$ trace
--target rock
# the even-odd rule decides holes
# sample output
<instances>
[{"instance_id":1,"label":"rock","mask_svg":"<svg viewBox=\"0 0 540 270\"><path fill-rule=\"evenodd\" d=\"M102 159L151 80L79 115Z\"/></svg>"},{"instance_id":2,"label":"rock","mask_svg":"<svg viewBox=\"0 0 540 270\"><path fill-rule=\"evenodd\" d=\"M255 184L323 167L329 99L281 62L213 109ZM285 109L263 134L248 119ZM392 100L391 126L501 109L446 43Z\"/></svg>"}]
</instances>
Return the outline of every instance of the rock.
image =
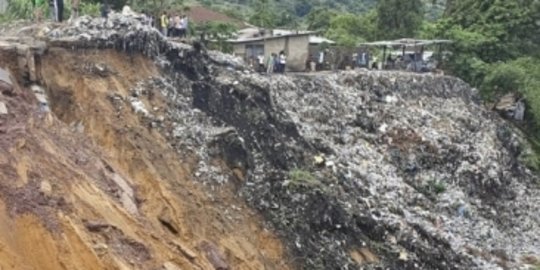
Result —
<instances>
[{"instance_id":1,"label":"rock","mask_svg":"<svg viewBox=\"0 0 540 270\"><path fill-rule=\"evenodd\" d=\"M523 101L524 100L519 100L516 104L516 108L514 112L514 120L521 121L523 121L525 113L526 106L525 105Z\"/></svg>"},{"instance_id":2,"label":"rock","mask_svg":"<svg viewBox=\"0 0 540 270\"><path fill-rule=\"evenodd\" d=\"M45 181L41 181L40 190L42 193L48 196L50 196L52 193L52 187L50 183L48 181L44 180Z\"/></svg>"},{"instance_id":3,"label":"rock","mask_svg":"<svg viewBox=\"0 0 540 270\"><path fill-rule=\"evenodd\" d=\"M401 251L400 253L399 251L399 255L398 259L402 261L407 261L409 260L408 256L409 257L408 253L405 251Z\"/></svg>"},{"instance_id":4,"label":"rock","mask_svg":"<svg viewBox=\"0 0 540 270\"><path fill-rule=\"evenodd\" d=\"M8 109L4 102L1 102L0 100L0 115L5 115L9 113Z\"/></svg>"},{"instance_id":5,"label":"rock","mask_svg":"<svg viewBox=\"0 0 540 270\"><path fill-rule=\"evenodd\" d=\"M106 254L107 254L108 250L108 246L106 244L102 243L98 243L93 246L93 248L97 254L98 256L102 256Z\"/></svg>"},{"instance_id":6,"label":"rock","mask_svg":"<svg viewBox=\"0 0 540 270\"><path fill-rule=\"evenodd\" d=\"M496 104L495 109L501 111L512 111L515 109L516 95L513 93L509 93L499 99L501 100Z\"/></svg>"},{"instance_id":7,"label":"rock","mask_svg":"<svg viewBox=\"0 0 540 270\"><path fill-rule=\"evenodd\" d=\"M100 232L106 230L110 228L114 228L114 226L105 222L101 221L97 221L93 220L95 221L83 221L85 226L90 232L95 232L93 233Z\"/></svg>"},{"instance_id":8,"label":"rock","mask_svg":"<svg viewBox=\"0 0 540 270\"><path fill-rule=\"evenodd\" d=\"M230 268L229 267L220 251L219 250L215 245L209 242L205 241L203 241L200 245L200 249L204 252L207 259L214 268L216 270L227 270Z\"/></svg>"},{"instance_id":9,"label":"rock","mask_svg":"<svg viewBox=\"0 0 540 270\"><path fill-rule=\"evenodd\" d=\"M168 261L163 264L163 270L181 270L181 268L172 262Z\"/></svg>"},{"instance_id":10,"label":"rock","mask_svg":"<svg viewBox=\"0 0 540 270\"><path fill-rule=\"evenodd\" d=\"M170 208L166 207L164 207L158 217L158 219L164 227L165 226L171 233L175 234L179 234L180 230L178 226L174 221L171 216L171 212Z\"/></svg>"},{"instance_id":11,"label":"rock","mask_svg":"<svg viewBox=\"0 0 540 270\"><path fill-rule=\"evenodd\" d=\"M180 242L173 240L172 244L185 256L189 259L193 261L196 257L197 259L197 254L191 249L187 247L183 244Z\"/></svg>"},{"instance_id":12,"label":"rock","mask_svg":"<svg viewBox=\"0 0 540 270\"><path fill-rule=\"evenodd\" d=\"M323 155L316 155L315 157L314 155L313 161L314 159L314 164L317 166L324 166L325 162L325 159Z\"/></svg>"},{"instance_id":13,"label":"rock","mask_svg":"<svg viewBox=\"0 0 540 270\"><path fill-rule=\"evenodd\" d=\"M359 266L367 264L375 263L379 262L379 260L369 249L365 248L361 248L358 250L354 250L350 253L351 257Z\"/></svg>"},{"instance_id":14,"label":"rock","mask_svg":"<svg viewBox=\"0 0 540 270\"><path fill-rule=\"evenodd\" d=\"M11 79L10 74L7 70L0 68L0 93L5 94L11 94L13 90L13 84Z\"/></svg>"},{"instance_id":15,"label":"rock","mask_svg":"<svg viewBox=\"0 0 540 270\"><path fill-rule=\"evenodd\" d=\"M145 107L144 103L141 101L133 97L129 97L128 99L130 102L132 109L137 113L139 113L143 115L144 116L148 116L149 114L148 110Z\"/></svg>"},{"instance_id":16,"label":"rock","mask_svg":"<svg viewBox=\"0 0 540 270\"><path fill-rule=\"evenodd\" d=\"M129 213L134 215L138 214L138 208L136 203L135 202L135 195L133 189L128 183L128 182L119 175L113 172L112 179L120 189L119 199L123 206Z\"/></svg>"}]
</instances>

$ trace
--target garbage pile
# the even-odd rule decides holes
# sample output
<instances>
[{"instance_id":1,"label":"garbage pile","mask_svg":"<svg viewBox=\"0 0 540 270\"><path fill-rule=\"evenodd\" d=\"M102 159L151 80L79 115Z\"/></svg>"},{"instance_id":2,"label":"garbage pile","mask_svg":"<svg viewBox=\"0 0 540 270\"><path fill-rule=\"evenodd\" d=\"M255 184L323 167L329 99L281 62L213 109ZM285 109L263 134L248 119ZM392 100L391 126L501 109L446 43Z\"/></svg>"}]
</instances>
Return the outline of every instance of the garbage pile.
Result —
<instances>
[{"instance_id":1,"label":"garbage pile","mask_svg":"<svg viewBox=\"0 0 540 270\"><path fill-rule=\"evenodd\" d=\"M80 36L88 44L124 49L128 48L152 56L163 69L162 78L145 78L140 87L147 92L135 90L130 102L135 109L141 107L137 99L156 90L166 98L168 105L164 118L152 117L150 108L140 114L162 133L180 154L197 156L199 168L193 177L210 185L219 186L236 177L240 194L267 219L269 224L283 237L297 264L303 269L390 269L517 269L524 266L523 257L540 255L540 196L538 180L520 161L527 147L520 135L510 126L475 102L475 93L463 81L451 77L392 72L351 71L317 77L294 75L266 77L232 68L233 58L218 54L222 59L184 45L173 44L160 36L158 32L131 20L111 14L111 21L81 18L71 26L50 32L51 41ZM211 162L216 158L223 160L225 167Z\"/></svg>"},{"instance_id":2,"label":"garbage pile","mask_svg":"<svg viewBox=\"0 0 540 270\"><path fill-rule=\"evenodd\" d=\"M182 57L187 55L194 47L183 43L169 41L155 28L143 23L143 19L135 14L126 16L120 13L113 12L106 18L95 18L87 16L78 17L68 24L52 29L47 34L47 40L51 46L59 46L68 48L87 49L99 49L112 48L128 52L142 53L150 57L155 58L159 56L167 55L170 57ZM243 69L243 61L239 58L217 52L210 52L201 57L201 61L209 61L215 64L228 67L235 69Z\"/></svg>"}]
</instances>

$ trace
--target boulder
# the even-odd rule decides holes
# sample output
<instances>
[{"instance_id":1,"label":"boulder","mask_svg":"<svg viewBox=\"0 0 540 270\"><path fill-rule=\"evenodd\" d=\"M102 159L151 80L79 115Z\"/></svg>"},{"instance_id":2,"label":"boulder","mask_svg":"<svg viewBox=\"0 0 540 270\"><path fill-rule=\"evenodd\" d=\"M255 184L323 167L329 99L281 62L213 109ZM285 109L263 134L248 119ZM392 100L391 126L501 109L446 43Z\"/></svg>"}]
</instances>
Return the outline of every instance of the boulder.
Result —
<instances>
[{"instance_id":1,"label":"boulder","mask_svg":"<svg viewBox=\"0 0 540 270\"><path fill-rule=\"evenodd\" d=\"M6 105L5 104L5 103L0 101L0 115L4 115L8 114L8 110Z\"/></svg>"}]
</instances>

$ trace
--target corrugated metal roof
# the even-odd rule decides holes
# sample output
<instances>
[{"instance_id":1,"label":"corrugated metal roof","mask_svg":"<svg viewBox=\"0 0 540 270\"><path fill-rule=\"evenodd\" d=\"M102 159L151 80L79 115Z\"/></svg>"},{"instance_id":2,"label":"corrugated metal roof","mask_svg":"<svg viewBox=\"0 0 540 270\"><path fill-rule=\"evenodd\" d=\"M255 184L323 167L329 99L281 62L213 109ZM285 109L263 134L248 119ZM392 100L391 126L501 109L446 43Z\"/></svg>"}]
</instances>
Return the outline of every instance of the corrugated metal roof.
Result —
<instances>
[{"instance_id":1,"label":"corrugated metal roof","mask_svg":"<svg viewBox=\"0 0 540 270\"><path fill-rule=\"evenodd\" d=\"M323 44L321 43L335 44L335 42L326 38L318 36L310 36L309 39L309 43L312 44Z\"/></svg>"},{"instance_id":2,"label":"corrugated metal roof","mask_svg":"<svg viewBox=\"0 0 540 270\"><path fill-rule=\"evenodd\" d=\"M261 41L267 39L272 39L285 37L296 36L301 36L310 35L309 43L321 43L326 41L331 44L336 43L323 37L313 36L318 32L312 31L298 30L276 29L268 30L270 29L262 29L254 27L249 28L241 29L236 34L236 38L228 41L234 43L241 43L248 42Z\"/></svg>"},{"instance_id":3,"label":"corrugated metal roof","mask_svg":"<svg viewBox=\"0 0 540 270\"><path fill-rule=\"evenodd\" d=\"M413 39L407 38L403 38L405 39L401 39L390 41L381 41L362 43L359 45L374 46L385 46L389 47L400 46L410 47L419 46L424 46L436 44L444 44L451 43L454 41L441 39L433 40Z\"/></svg>"}]
</instances>

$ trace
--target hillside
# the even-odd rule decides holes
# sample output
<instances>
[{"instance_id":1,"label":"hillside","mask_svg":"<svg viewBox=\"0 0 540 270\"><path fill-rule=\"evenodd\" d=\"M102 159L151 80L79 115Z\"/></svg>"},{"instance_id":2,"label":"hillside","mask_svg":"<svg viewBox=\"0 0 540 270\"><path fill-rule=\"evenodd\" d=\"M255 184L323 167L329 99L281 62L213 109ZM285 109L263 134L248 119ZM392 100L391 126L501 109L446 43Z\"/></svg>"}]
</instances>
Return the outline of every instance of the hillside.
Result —
<instances>
[{"instance_id":1,"label":"hillside","mask_svg":"<svg viewBox=\"0 0 540 270\"><path fill-rule=\"evenodd\" d=\"M277 16L282 16L282 14L290 14L300 20L312 10L317 9L326 9L335 10L341 12L347 12L361 14L373 9L376 5L376 0L318 0L314 1L302 0L292 0L290 1L268 1L278 13ZM230 13L245 18L252 12L259 0L202 0L199 2L191 2L191 4L200 4L220 10L228 11ZM436 1L430 0L425 0L425 6L426 18L431 19L440 17L445 7L446 0L440 0Z\"/></svg>"},{"instance_id":2,"label":"hillside","mask_svg":"<svg viewBox=\"0 0 540 270\"><path fill-rule=\"evenodd\" d=\"M540 187L538 178L521 161L530 149L520 132L478 103L477 92L460 79L447 76L364 70L312 75L300 74L265 76L250 71L242 62L231 56L168 40L136 19L113 13L109 19L81 17L69 24L30 25L1 33L0 44L0 105L0 268L13 270L134 269L211 269L325 270L332 269L527 269L540 266Z\"/></svg>"}]
</instances>

